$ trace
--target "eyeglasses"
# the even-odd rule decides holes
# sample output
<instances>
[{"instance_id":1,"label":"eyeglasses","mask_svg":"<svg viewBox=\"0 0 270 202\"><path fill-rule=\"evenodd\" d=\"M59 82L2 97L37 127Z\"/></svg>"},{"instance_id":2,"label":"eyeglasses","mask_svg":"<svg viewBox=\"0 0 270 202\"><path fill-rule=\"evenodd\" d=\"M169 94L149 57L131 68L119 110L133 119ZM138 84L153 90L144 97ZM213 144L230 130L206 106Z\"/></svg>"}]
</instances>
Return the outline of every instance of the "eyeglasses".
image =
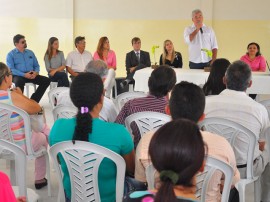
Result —
<instances>
[{"instance_id":1,"label":"eyeglasses","mask_svg":"<svg viewBox=\"0 0 270 202\"><path fill-rule=\"evenodd\" d=\"M20 44L25 44L26 42L26 40L24 40L20 42L22 43Z\"/></svg>"}]
</instances>

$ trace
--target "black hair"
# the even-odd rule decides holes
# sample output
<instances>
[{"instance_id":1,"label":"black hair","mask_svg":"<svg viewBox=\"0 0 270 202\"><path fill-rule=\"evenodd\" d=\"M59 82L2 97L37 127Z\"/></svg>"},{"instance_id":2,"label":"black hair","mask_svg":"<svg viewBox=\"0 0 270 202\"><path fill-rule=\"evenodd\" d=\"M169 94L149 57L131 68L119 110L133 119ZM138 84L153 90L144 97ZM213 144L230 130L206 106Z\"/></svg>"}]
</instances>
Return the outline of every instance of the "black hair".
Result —
<instances>
[{"instance_id":1,"label":"black hair","mask_svg":"<svg viewBox=\"0 0 270 202\"><path fill-rule=\"evenodd\" d=\"M84 72L86 73L81 73L77 76L76 76L71 85L70 90L70 96L73 103L78 109L78 112L76 118L76 125L73 137L73 141L77 140L84 141L88 141L89 134L92 133L92 117L89 112L91 112L96 105L100 102L102 94L103 94L103 83L101 79L98 75L92 73ZM87 107L89 111L88 113L81 113L81 108L83 107Z\"/></svg>"},{"instance_id":2,"label":"black hair","mask_svg":"<svg viewBox=\"0 0 270 202\"><path fill-rule=\"evenodd\" d=\"M202 115L204 111L205 107L205 96L201 88L198 86L192 83L190 83L186 81L182 81L174 86L171 95L169 102L170 112L173 120L180 118L185 118L189 120L191 120L197 123Z\"/></svg>"},{"instance_id":3,"label":"black hair","mask_svg":"<svg viewBox=\"0 0 270 202\"><path fill-rule=\"evenodd\" d=\"M224 58L219 58L221 59L216 59L211 66L211 70L207 81L203 87L203 90L206 96L209 95L217 95L225 89L226 89L226 85L223 82L223 78L228 67L231 64L230 61Z\"/></svg>"},{"instance_id":4,"label":"black hair","mask_svg":"<svg viewBox=\"0 0 270 202\"><path fill-rule=\"evenodd\" d=\"M167 66L160 66L155 69L154 69L149 78L148 83L149 91L151 95L153 95L158 98L165 96L166 96L169 91L171 91L174 86L176 82L176 76L175 71L171 68Z\"/></svg>"},{"instance_id":5,"label":"black hair","mask_svg":"<svg viewBox=\"0 0 270 202\"><path fill-rule=\"evenodd\" d=\"M180 185L186 187L191 187L195 186L192 180L201 167L203 163L204 158L206 149L203 141L201 133L198 127L194 122L184 119L179 119L167 123L160 128L155 133L151 140L149 147L149 154L153 165L159 173L163 171L168 171L176 173L178 177L174 183L170 178L165 176L161 178L161 185L155 197L155 202L173 202L177 201L173 188L174 188L174 185Z\"/></svg>"},{"instance_id":6,"label":"black hair","mask_svg":"<svg viewBox=\"0 0 270 202\"><path fill-rule=\"evenodd\" d=\"M19 43L20 39L24 39L26 37L20 34L18 34L13 37L13 41L14 45L17 43Z\"/></svg>"},{"instance_id":7,"label":"black hair","mask_svg":"<svg viewBox=\"0 0 270 202\"><path fill-rule=\"evenodd\" d=\"M76 37L74 41L75 47L77 47L77 45L80 41L85 40L85 37L79 36L77 37Z\"/></svg>"},{"instance_id":8,"label":"black hair","mask_svg":"<svg viewBox=\"0 0 270 202\"><path fill-rule=\"evenodd\" d=\"M252 42L248 44L247 48L248 50L249 46L254 45L257 47L258 51L255 56L257 57L257 56L261 55L260 48L259 44L255 42ZM248 51L246 54L248 55Z\"/></svg>"},{"instance_id":9,"label":"black hair","mask_svg":"<svg viewBox=\"0 0 270 202\"><path fill-rule=\"evenodd\" d=\"M238 60L234 62L228 67L228 68L225 75L226 79L226 85L228 89L238 91L246 91L247 87L248 88L251 78L251 70L249 66L249 65L242 61Z\"/></svg>"}]
</instances>

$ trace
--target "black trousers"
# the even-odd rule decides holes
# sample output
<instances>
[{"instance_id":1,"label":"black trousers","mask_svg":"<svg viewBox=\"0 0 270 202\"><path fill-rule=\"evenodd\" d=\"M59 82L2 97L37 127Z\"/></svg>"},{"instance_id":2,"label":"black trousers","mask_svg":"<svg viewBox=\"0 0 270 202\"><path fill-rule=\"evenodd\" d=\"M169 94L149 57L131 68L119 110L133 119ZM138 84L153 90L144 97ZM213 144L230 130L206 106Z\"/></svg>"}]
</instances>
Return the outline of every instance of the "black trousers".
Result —
<instances>
[{"instance_id":1,"label":"black trousers","mask_svg":"<svg viewBox=\"0 0 270 202\"><path fill-rule=\"evenodd\" d=\"M35 79L29 79L19 76L14 75L13 78L13 82L15 83L16 87L19 87L22 91L23 93L24 89L25 83L33 83L38 85L37 91L32 94L31 99L36 100L34 101L39 102L41 99L47 88L50 84L50 79L47 77L39 75L36 76Z\"/></svg>"}]
</instances>

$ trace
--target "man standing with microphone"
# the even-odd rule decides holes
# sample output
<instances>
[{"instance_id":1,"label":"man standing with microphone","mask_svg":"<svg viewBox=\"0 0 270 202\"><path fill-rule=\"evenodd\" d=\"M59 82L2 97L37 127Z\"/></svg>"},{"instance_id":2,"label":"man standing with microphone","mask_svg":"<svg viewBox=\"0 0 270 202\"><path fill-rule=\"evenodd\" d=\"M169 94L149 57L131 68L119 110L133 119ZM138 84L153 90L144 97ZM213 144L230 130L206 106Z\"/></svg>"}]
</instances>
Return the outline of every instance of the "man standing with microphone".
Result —
<instances>
[{"instance_id":1,"label":"man standing with microphone","mask_svg":"<svg viewBox=\"0 0 270 202\"><path fill-rule=\"evenodd\" d=\"M190 69L202 69L207 66L211 65L216 58L217 56L217 51L218 47L216 37L214 32L212 28L208 27L204 24L203 23L203 15L201 10L197 9L192 11L192 17L193 25L190 26L185 28L184 33L184 39L187 44L188 44L189 48L189 65Z\"/></svg>"}]
</instances>

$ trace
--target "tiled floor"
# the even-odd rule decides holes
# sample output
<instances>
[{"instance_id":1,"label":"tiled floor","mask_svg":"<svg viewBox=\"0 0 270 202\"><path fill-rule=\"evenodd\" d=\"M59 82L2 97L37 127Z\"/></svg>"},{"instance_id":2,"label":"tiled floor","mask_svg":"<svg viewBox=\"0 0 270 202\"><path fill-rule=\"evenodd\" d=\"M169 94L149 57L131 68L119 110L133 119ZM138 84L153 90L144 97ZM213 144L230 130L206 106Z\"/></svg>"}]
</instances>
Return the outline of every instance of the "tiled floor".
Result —
<instances>
[{"instance_id":1,"label":"tiled floor","mask_svg":"<svg viewBox=\"0 0 270 202\"><path fill-rule=\"evenodd\" d=\"M39 201L50 202L57 202L58 185L56 177L56 173L54 172L52 168L52 163L51 165L51 177L52 193L52 197L48 197L47 190L47 188L43 188L40 190L36 190L36 193L40 195L41 200ZM51 127L53 124L53 122L52 109L49 103L47 92L46 93L43 97L40 104L44 107L46 115L46 119L49 126ZM34 161L29 161L27 165L27 187L35 190L34 185L34 174L33 176L34 170ZM253 197L254 197L253 185L252 184L247 186L246 193L246 202L250 202L254 201ZM5 172L9 175L8 170L9 170L8 166L4 160L0 160L0 170ZM270 97L268 96L262 96L261 95L260 100L268 99Z\"/></svg>"}]
</instances>

